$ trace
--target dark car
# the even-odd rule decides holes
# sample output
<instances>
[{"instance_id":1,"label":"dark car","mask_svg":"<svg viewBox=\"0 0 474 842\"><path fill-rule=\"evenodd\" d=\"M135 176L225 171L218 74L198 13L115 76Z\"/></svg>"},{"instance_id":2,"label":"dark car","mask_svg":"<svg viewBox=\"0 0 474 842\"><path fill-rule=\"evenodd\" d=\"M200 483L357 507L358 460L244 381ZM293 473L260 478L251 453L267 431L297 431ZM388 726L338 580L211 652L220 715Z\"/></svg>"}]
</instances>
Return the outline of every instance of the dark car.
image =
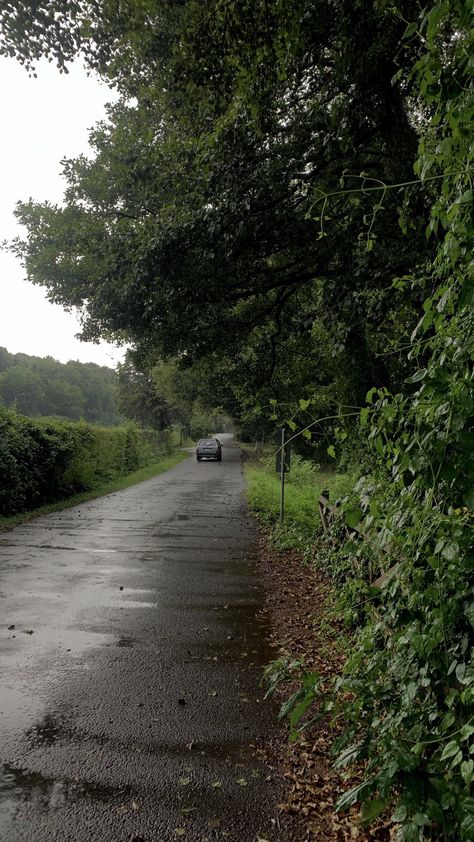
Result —
<instances>
[{"instance_id":1,"label":"dark car","mask_svg":"<svg viewBox=\"0 0 474 842\"><path fill-rule=\"evenodd\" d=\"M196 455L197 461L212 459L220 462L222 458L222 446L218 439L214 438L203 438L198 441L196 448Z\"/></svg>"}]
</instances>

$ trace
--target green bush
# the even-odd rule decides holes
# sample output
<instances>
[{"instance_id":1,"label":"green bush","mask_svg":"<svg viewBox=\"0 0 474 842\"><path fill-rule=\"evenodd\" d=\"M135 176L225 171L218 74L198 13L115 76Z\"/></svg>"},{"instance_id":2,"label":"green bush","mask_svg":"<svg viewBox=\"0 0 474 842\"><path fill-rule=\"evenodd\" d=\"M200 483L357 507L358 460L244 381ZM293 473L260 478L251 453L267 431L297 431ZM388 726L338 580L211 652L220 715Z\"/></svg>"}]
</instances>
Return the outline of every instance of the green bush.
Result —
<instances>
[{"instance_id":1,"label":"green bush","mask_svg":"<svg viewBox=\"0 0 474 842\"><path fill-rule=\"evenodd\" d=\"M45 505L91 489L103 482L145 466L172 451L170 432L141 431L136 425L108 428L90 425L84 422L69 422L46 418L31 419L0 407L0 516L9 516Z\"/></svg>"}]
</instances>

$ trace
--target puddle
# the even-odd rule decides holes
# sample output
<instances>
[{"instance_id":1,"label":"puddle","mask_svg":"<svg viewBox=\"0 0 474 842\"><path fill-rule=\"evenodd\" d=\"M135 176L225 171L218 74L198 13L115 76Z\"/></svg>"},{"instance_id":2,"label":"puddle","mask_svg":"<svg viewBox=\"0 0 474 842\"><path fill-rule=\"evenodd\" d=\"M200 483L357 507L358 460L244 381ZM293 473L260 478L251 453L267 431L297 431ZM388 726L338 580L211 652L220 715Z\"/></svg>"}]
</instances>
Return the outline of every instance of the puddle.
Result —
<instances>
[{"instance_id":1,"label":"puddle","mask_svg":"<svg viewBox=\"0 0 474 842\"><path fill-rule=\"evenodd\" d=\"M68 551L76 551L78 547L71 547L59 545L41 544L29 544L25 542L21 541L7 541L1 540L0 544L3 548L4 546L11 547L18 547L32 549L42 549Z\"/></svg>"},{"instance_id":2,"label":"puddle","mask_svg":"<svg viewBox=\"0 0 474 842\"><path fill-rule=\"evenodd\" d=\"M77 546L79 547L75 548L81 552L84 552L100 554L113 554L117 552L117 550L115 549L99 549L95 548L83 547Z\"/></svg>"},{"instance_id":3,"label":"puddle","mask_svg":"<svg viewBox=\"0 0 474 842\"><path fill-rule=\"evenodd\" d=\"M20 683L16 686L2 686L0 700L0 727L3 731L6 728L20 728L31 721L32 717L38 714L41 707L41 702L38 698L34 696L28 688Z\"/></svg>"},{"instance_id":4,"label":"puddle","mask_svg":"<svg viewBox=\"0 0 474 842\"><path fill-rule=\"evenodd\" d=\"M49 746L54 744L59 738L63 732L63 728L62 723L50 714L46 714L38 724L31 727L25 734L30 738L31 745L45 745Z\"/></svg>"},{"instance_id":5,"label":"puddle","mask_svg":"<svg viewBox=\"0 0 474 842\"><path fill-rule=\"evenodd\" d=\"M247 745L243 745L241 740L237 741L219 742L210 742L202 741L192 742L192 749L189 748L189 744L184 745L160 742L154 746L152 742L147 749L147 753L155 757L160 756L183 758L188 761L189 764L199 762L205 763L205 758L218 760L227 764L231 763L236 764L245 759L248 764L249 754L249 750ZM258 766L258 760L255 758L255 765Z\"/></svg>"},{"instance_id":6,"label":"puddle","mask_svg":"<svg viewBox=\"0 0 474 842\"><path fill-rule=\"evenodd\" d=\"M133 638L125 637L121 637L116 643L115 645L120 648L133 648L137 640Z\"/></svg>"},{"instance_id":7,"label":"puddle","mask_svg":"<svg viewBox=\"0 0 474 842\"><path fill-rule=\"evenodd\" d=\"M31 772L5 763L0 766L0 835L3 827L6 831L7 825L14 816L29 805L44 813L57 809L69 804L86 800L105 802L115 801L133 796L131 788L115 788L84 781L55 780L44 776L39 773Z\"/></svg>"},{"instance_id":8,"label":"puddle","mask_svg":"<svg viewBox=\"0 0 474 842\"><path fill-rule=\"evenodd\" d=\"M110 607L118 607L123 610L124 609L129 609L142 608L142 609L149 608L147 609L156 608L159 604L156 602L138 601L129 599L125 599L122 603L110 603Z\"/></svg>"}]
</instances>

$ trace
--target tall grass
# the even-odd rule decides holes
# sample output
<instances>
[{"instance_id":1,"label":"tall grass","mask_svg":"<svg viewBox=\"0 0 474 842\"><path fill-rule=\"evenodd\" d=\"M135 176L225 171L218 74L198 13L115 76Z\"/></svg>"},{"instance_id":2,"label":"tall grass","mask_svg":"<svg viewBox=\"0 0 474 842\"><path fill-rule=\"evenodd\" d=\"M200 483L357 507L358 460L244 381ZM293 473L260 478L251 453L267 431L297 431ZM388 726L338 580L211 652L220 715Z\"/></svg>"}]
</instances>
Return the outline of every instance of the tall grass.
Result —
<instances>
[{"instance_id":1,"label":"tall grass","mask_svg":"<svg viewBox=\"0 0 474 842\"><path fill-rule=\"evenodd\" d=\"M305 549L320 531L321 527L318 511L318 499L323 492L329 493L330 500L334 502L349 492L357 479L356 472L344 474L320 470L315 464L296 455L292 459L291 469L285 478L285 518L283 524L279 524L280 500L280 477L267 460L253 461L246 469L248 502L251 509L263 523L271 527L274 539L280 547Z\"/></svg>"}]
</instances>

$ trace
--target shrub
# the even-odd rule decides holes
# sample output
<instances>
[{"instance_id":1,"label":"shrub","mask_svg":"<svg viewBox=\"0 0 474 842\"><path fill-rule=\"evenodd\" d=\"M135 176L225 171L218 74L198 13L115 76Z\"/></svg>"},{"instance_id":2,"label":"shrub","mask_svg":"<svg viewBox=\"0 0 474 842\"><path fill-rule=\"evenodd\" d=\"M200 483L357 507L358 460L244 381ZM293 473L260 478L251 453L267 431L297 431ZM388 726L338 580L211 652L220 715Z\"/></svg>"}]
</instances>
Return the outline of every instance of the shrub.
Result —
<instances>
[{"instance_id":1,"label":"shrub","mask_svg":"<svg viewBox=\"0 0 474 842\"><path fill-rule=\"evenodd\" d=\"M133 424L122 427L105 428L81 422L71 422L45 418L31 419L0 407L0 516L9 516L69 497L75 494L92 489L99 484L142 467L171 452L171 435L168 430L160 433L142 431Z\"/></svg>"}]
</instances>

